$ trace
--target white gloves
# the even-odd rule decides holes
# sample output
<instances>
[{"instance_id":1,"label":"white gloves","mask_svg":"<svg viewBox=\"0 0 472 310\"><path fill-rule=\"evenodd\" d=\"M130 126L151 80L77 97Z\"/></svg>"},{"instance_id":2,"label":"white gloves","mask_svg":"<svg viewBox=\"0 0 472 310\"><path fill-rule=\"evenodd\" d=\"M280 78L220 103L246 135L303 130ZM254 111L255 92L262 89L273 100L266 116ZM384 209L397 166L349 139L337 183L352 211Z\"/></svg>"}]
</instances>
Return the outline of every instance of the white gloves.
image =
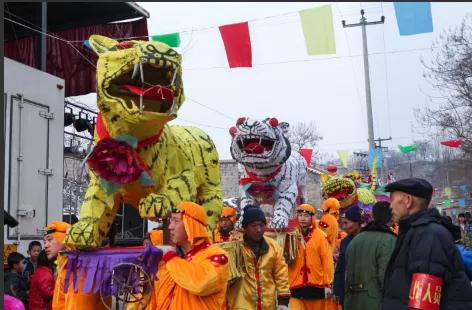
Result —
<instances>
[{"instance_id":1,"label":"white gloves","mask_svg":"<svg viewBox=\"0 0 472 310\"><path fill-rule=\"evenodd\" d=\"M324 289L325 295L326 299L327 298L332 296L333 294L333 292L331 288L327 287Z\"/></svg>"},{"instance_id":2,"label":"white gloves","mask_svg":"<svg viewBox=\"0 0 472 310\"><path fill-rule=\"evenodd\" d=\"M277 305L277 310L289 310L288 306L283 305L279 305L278 307Z\"/></svg>"}]
</instances>

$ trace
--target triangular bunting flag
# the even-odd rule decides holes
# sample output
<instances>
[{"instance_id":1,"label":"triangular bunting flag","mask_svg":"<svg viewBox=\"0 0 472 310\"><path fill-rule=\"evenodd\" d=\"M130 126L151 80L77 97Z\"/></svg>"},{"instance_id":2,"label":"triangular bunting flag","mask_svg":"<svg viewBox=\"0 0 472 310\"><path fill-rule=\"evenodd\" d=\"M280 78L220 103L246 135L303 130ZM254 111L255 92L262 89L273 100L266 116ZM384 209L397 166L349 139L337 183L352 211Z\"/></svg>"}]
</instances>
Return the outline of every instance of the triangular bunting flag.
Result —
<instances>
[{"instance_id":1,"label":"triangular bunting flag","mask_svg":"<svg viewBox=\"0 0 472 310\"><path fill-rule=\"evenodd\" d=\"M155 35L151 36L151 40L154 41L156 41L164 43L170 46L171 47L179 47L181 42L179 33L170 33L172 34Z\"/></svg>"},{"instance_id":2,"label":"triangular bunting flag","mask_svg":"<svg viewBox=\"0 0 472 310\"><path fill-rule=\"evenodd\" d=\"M299 153L303 156L307 163L308 168L309 167L311 167L311 162L313 150L311 149L303 149L303 148L299 150Z\"/></svg>"},{"instance_id":3,"label":"triangular bunting flag","mask_svg":"<svg viewBox=\"0 0 472 310\"><path fill-rule=\"evenodd\" d=\"M457 148L461 146L464 142L464 140L460 139L456 139L454 140L449 140L441 141L440 143L443 145L450 147Z\"/></svg>"},{"instance_id":4,"label":"triangular bunting flag","mask_svg":"<svg viewBox=\"0 0 472 310\"><path fill-rule=\"evenodd\" d=\"M413 144L411 145L405 145L407 146L398 145L398 147L401 153L408 153L416 150L417 148L417 146Z\"/></svg>"},{"instance_id":5,"label":"triangular bunting flag","mask_svg":"<svg viewBox=\"0 0 472 310\"><path fill-rule=\"evenodd\" d=\"M252 53L248 22L226 25L219 27L220 33L222 37L226 52L229 65L230 68L243 67L252 67Z\"/></svg>"},{"instance_id":6,"label":"triangular bunting flag","mask_svg":"<svg viewBox=\"0 0 472 310\"><path fill-rule=\"evenodd\" d=\"M347 168L348 164L348 151L346 150L337 150L337 153L342 163L344 168Z\"/></svg>"}]
</instances>

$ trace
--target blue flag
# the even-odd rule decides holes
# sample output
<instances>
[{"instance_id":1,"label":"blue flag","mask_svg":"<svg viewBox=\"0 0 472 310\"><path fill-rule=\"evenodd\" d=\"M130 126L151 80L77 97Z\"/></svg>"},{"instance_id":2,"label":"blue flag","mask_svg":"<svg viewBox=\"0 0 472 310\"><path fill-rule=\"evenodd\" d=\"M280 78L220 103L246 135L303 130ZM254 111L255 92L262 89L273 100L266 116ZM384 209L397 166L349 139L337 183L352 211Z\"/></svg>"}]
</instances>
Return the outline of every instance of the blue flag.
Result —
<instances>
[{"instance_id":1,"label":"blue flag","mask_svg":"<svg viewBox=\"0 0 472 310\"><path fill-rule=\"evenodd\" d=\"M460 189L462 193L467 193L468 192L467 185L462 185L461 184Z\"/></svg>"},{"instance_id":2,"label":"blue flag","mask_svg":"<svg viewBox=\"0 0 472 310\"><path fill-rule=\"evenodd\" d=\"M377 164L377 168L381 168L382 166L382 149L378 148L374 149L370 149L369 152L368 165L370 169L372 169L373 163L375 157L378 156Z\"/></svg>"},{"instance_id":3,"label":"blue flag","mask_svg":"<svg viewBox=\"0 0 472 310\"><path fill-rule=\"evenodd\" d=\"M460 208L465 208L465 199L458 199L458 204Z\"/></svg>"},{"instance_id":4,"label":"blue flag","mask_svg":"<svg viewBox=\"0 0 472 310\"><path fill-rule=\"evenodd\" d=\"M431 9L431 2L394 2L395 12L400 35L403 36L425 33L433 32L433 27Z\"/></svg>"}]
</instances>

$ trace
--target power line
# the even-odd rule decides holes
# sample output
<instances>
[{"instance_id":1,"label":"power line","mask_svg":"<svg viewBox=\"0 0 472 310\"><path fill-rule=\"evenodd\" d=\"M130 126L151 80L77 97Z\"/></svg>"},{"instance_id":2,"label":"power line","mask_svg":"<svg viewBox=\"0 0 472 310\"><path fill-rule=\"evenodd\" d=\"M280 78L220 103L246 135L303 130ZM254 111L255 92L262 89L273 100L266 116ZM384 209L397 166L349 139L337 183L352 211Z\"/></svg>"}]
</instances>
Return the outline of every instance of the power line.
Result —
<instances>
[{"instance_id":1,"label":"power line","mask_svg":"<svg viewBox=\"0 0 472 310\"><path fill-rule=\"evenodd\" d=\"M236 117L232 117L226 114L208 106L191 98L187 96L186 95L186 99L187 99L200 105L220 115L221 115L230 120L233 121L237 119Z\"/></svg>"},{"instance_id":2,"label":"power line","mask_svg":"<svg viewBox=\"0 0 472 310\"><path fill-rule=\"evenodd\" d=\"M205 124L184 119L180 117L177 117L177 119L182 120L182 121L197 125L201 126L206 127L217 129L228 130L228 128L224 127L222 127L210 125Z\"/></svg>"}]
</instances>

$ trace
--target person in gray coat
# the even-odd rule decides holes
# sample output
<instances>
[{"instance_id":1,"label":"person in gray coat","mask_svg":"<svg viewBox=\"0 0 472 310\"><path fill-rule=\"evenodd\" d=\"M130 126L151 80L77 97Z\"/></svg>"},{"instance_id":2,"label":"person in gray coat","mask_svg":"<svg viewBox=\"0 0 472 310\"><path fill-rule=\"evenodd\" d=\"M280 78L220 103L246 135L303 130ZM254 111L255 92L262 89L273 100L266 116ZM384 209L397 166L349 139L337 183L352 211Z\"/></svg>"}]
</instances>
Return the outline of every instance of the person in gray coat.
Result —
<instances>
[{"instance_id":1,"label":"person in gray coat","mask_svg":"<svg viewBox=\"0 0 472 310\"><path fill-rule=\"evenodd\" d=\"M356 236L350 243L347 250L346 259L346 293L344 303L344 310L380 310L382 307L382 292L385 272L387 265L395 246L396 236L389 227L389 223L393 214L388 202L377 202L373 207L373 217L374 221L362 229L361 233Z\"/></svg>"}]
</instances>

